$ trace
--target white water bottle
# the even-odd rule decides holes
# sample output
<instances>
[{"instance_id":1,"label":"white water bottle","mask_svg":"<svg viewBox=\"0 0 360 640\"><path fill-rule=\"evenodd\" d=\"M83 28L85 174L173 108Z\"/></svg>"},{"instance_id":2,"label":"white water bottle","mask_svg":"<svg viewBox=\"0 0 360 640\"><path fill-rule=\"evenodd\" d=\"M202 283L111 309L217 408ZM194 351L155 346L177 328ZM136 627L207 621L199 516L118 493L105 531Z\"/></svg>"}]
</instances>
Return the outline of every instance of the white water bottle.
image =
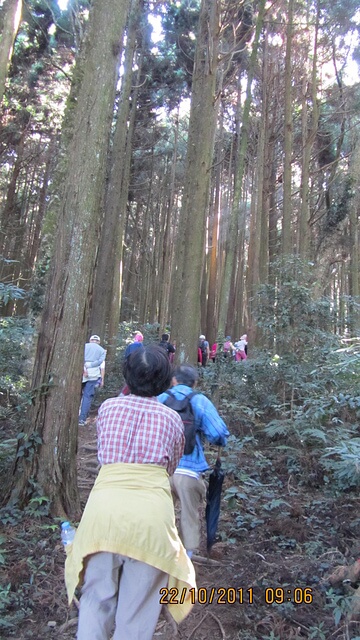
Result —
<instances>
[{"instance_id":1,"label":"white water bottle","mask_svg":"<svg viewBox=\"0 0 360 640\"><path fill-rule=\"evenodd\" d=\"M72 543L74 539L76 530L73 526L71 526L70 522L66 521L61 524L61 539L64 546L68 545Z\"/></svg>"}]
</instances>

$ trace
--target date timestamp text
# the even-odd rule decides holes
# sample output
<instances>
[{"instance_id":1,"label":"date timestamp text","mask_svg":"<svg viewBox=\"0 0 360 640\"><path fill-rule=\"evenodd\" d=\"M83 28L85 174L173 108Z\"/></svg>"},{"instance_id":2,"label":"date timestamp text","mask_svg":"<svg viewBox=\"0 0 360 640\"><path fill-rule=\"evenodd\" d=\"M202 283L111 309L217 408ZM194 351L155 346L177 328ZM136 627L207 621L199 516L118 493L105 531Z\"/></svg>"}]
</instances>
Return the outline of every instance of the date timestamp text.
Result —
<instances>
[{"instance_id":1,"label":"date timestamp text","mask_svg":"<svg viewBox=\"0 0 360 640\"><path fill-rule=\"evenodd\" d=\"M180 590L175 588L164 588L160 589L160 604L183 604L186 600L190 600L191 604L217 604L221 605L238 604L246 604L250 605L260 601L254 594L254 590L251 586L249 589L229 587L199 587L197 590L193 588L188 589L184 588ZM289 603L296 604L311 604L313 601L313 590L309 587L299 587L291 588L279 587L275 588L266 588L263 593L262 602L269 605Z\"/></svg>"}]
</instances>

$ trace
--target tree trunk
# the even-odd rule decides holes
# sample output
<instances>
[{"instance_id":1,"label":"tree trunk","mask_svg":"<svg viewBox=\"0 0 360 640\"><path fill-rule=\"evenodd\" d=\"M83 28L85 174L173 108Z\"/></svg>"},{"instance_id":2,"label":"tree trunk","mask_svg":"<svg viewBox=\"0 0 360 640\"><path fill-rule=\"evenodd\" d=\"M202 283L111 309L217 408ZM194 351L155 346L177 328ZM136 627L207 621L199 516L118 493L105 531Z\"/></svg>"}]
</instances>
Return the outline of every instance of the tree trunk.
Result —
<instances>
[{"instance_id":1,"label":"tree trunk","mask_svg":"<svg viewBox=\"0 0 360 640\"><path fill-rule=\"evenodd\" d=\"M210 346L217 340L217 321L218 313L216 301L216 287L218 279L219 266L218 253L218 239L219 231L220 209L220 177L221 169L218 161L216 169L214 203L212 209L212 230L210 235L209 258L209 272L207 310L206 330ZM220 156L220 148L219 153Z\"/></svg>"},{"instance_id":2,"label":"tree trunk","mask_svg":"<svg viewBox=\"0 0 360 640\"><path fill-rule=\"evenodd\" d=\"M50 280L38 340L32 386L32 406L29 412L29 425L24 441L31 445L27 455L22 456L23 444L20 440L15 466L16 471L12 497L23 503L29 498L29 487L35 483L50 500L54 512L61 516L79 514L76 462L78 419L84 344L86 340L89 307L102 220L101 210L106 172L106 163L119 65L119 47L128 9L128 0L96 0L92 5L87 32L74 75L74 84L63 126L63 134L67 143L60 171L64 178L61 194L57 233Z\"/></svg>"},{"instance_id":3,"label":"tree trunk","mask_svg":"<svg viewBox=\"0 0 360 640\"><path fill-rule=\"evenodd\" d=\"M21 20L22 8L22 0L5 0L2 6L0 15L1 25L0 48L0 104L2 101L5 90L5 86L12 55L14 43Z\"/></svg>"},{"instance_id":4,"label":"tree trunk","mask_svg":"<svg viewBox=\"0 0 360 640\"><path fill-rule=\"evenodd\" d=\"M128 181L131 159L131 143L136 106L136 99L130 99L133 76L133 64L139 18L139 1L132 8L128 26L120 100L116 123L110 163L110 174L106 197L104 225L101 237L99 254L101 258L96 273L90 326L92 332L104 337L106 325L108 324L108 360L110 361L114 352L118 330L120 311L120 303L121 281L120 274L122 255L123 238L126 216L126 207L128 196ZM128 122L131 108L131 123Z\"/></svg>"},{"instance_id":5,"label":"tree trunk","mask_svg":"<svg viewBox=\"0 0 360 640\"><path fill-rule=\"evenodd\" d=\"M246 285L247 291L248 313L249 318L253 318L253 313L255 294L258 281L257 274L256 253L255 249L256 243L256 230L257 226L256 219L256 202L254 197L251 201L249 232L249 239L248 260L246 272ZM255 170L253 168L251 180L251 192L255 194L256 188ZM253 344L256 340L256 326L254 326L246 332L251 336L251 341Z\"/></svg>"},{"instance_id":6,"label":"tree trunk","mask_svg":"<svg viewBox=\"0 0 360 640\"><path fill-rule=\"evenodd\" d=\"M159 300L159 314L160 334L166 330L166 326L170 319L169 314L169 304L171 288L171 265L173 261L173 234L171 233L172 221L172 216L175 204L175 188L176 166L178 150L179 128L179 114L175 116L174 129L174 147L171 165L170 190L166 210L164 236L162 251L160 259L161 285L161 290Z\"/></svg>"},{"instance_id":7,"label":"tree trunk","mask_svg":"<svg viewBox=\"0 0 360 640\"><path fill-rule=\"evenodd\" d=\"M134 237L131 243L131 251L128 251L126 255L126 260L124 260L124 282L123 291L125 292L122 297L123 307L126 302L126 311L124 310L124 319L129 320L138 319L138 309L136 308L137 296L137 280L138 276L137 257L140 252L137 248L139 241L138 237L141 217L141 202L139 199L136 204L135 212L133 214L133 220L132 225L134 232ZM128 228L130 225L130 220L128 217Z\"/></svg>"},{"instance_id":8,"label":"tree trunk","mask_svg":"<svg viewBox=\"0 0 360 640\"><path fill-rule=\"evenodd\" d=\"M210 170L213 154L217 109L215 98L219 35L219 5L217 0L202 0L194 66L188 140L184 194L181 215L181 227L182 243L178 263L175 298L177 305L173 316L173 326L172 335L177 344L176 358L180 362L190 361L195 363L197 359L197 346L200 327L200 297L204 255L204 233L209 194Z\"/></svg>"},{"instance_id":9,"label":"tree trunk","mask_svg":"<svg viewBox=\"0 0 360 640\"><path fill-rule=\"evenodd\" d=\"M293 14L294 0L288 0L286 39L285 68L285 98L284 121L284 161L283 184L283 210L282 233L282 252L283 256L289 255L293 252L292 233L291 223L292 221L292 202L291 198L292 186L292 171L291 167L292 157L292 142L293 138L292 131L292 55L293 33Z\"/></svg>"},{"instance_id":10,"label":"tree trunk","mask_svg":"<svg viewBox=\"0 0 360 640\"><path fill-rule=\"evenodd\" d=\"M154 169L154 162L152 159L149 181L149 186L146 205L143 212L143 222L141 230L140 252L141 254L139 266L139 275L137 287L138 291L138 305L140 322L144 323L148 321L147 313L148 309L149 283L149 274L151 258L151 252L150 245L152 241L149 231L150 231L152 210L153 190L154 187L152 177L152 173ZM154 153L154 149L152 149L152 158Z\"/></svg>"},{"instance_id":11,"label":"tree trunk","mask_svg":"<svg viewBox=\"0 0 360 640\"><path fill-rule=\"evenodd\" d=\"M246 95L244 107L239 150L238 151L235 190L231 214L229 232L229 247L225 257L224 278L220 296L218 333L224 336L230 296L231 277L233 270L233 262L235 258L235 244L236 240L239 215L242 197L243 179L245 168L245 158L248 142L249 120L250 108L252 99L251 94L251 89L254 76L259 41L262 29L265 7L265 0L260 0L254 40L249 64Z\"/></svg>"},{"instance_id":12,"label":"tree trunk","mask_svg":"<svg viewBox=\"0 0 360 640\"><path fill-rule=\"evenodd\" d=\"M263 54L262 85L262 111L259 135L258 150L257 154L258 160L258 192L257 209L258 207L257 219L260 227L259 232L259 280L260 284L266 284L268 280L269 271L269 219L268 202L266 196L267 179L269 168L268 156L269 146L269 101L268 97L269 89L268 83L269 79L268 75L269 69L268 51L266 39L265 39Z\"/></svg>"},{"instance_id":13,"label":"tree trunk","mask_svg":"<svg viewBox=\"0 0 360 640\"><path fill-rule=\"evenodd\" d=\"M359 325L360 313L358 309L360 291L359 282L359 270L360 266L359 253L359 223L360 201L360 185L359 174L360 150L360 142L357 138L355 141L355 148L352 154L350 170L353 180L353 185L354 197L352 198L350 212L350 243L351 241L350 258L349 289L349 293L351 297L350 306L351 312L350 321L350 325L353 335L356 335Z\"/></svg>"},{"instance_id":14,"label":"tree trunk","mask_svg":"<svg viewBox=\"0 0 360 640\"><path fill-rule=\"evenodd\" d=\"M278 132L281 131L281 113L280 104L281 92L280 88L281 84L281 75L279 71L280 60L277 51L272 57L271 68L272 84L271 115L272 115L269 136L269 147L268 151L269 165L268 169L269 173L268 198L269 202L269 281L275 284L276 275L273 268L274 263L278 258L281 251L281 238L279 230L279 218L281 214L277 196L278 186L277 178L278 170L278 158L277 154L278 142Z\"/></svg>"},{"instance_id":15,"label":"tree trunk","mask_svg":"<svg viewBox=\"0 0 360 640\"><path fill-rule=\"evenodd\" d=\"M308 79L306 74L304 74L303 82L302 101L302 113L301 117L302 125L302 143L303 147L301 172L302 171L300 191L301 191L301 197L300 218L298 228L299 235L298 244L298 248L299 256L304 260L309 258L310 248L310 229L309 225L310 211L310 183L309 185L310 171L311 155L318 128L319 113L317 95L318 86L317 79L317 66L318 62L317 57L318 39L319 17L320 10L318 2L316 21L314 35L312 71L311 72L311 94L312 104L311 127L308 126L309 115L308 110Z\"/></svg>"}]
</instances>

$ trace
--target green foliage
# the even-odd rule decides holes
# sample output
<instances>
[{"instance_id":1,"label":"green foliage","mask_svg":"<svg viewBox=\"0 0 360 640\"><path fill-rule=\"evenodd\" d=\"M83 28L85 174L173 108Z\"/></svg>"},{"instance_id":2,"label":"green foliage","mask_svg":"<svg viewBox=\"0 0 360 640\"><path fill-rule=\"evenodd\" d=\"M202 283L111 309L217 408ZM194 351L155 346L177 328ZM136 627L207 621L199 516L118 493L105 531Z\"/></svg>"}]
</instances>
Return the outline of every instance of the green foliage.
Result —
<instances>
[{"instance_id":1,"label":"green foliage","mask_svg":"<svg viewBox=\"0 0 360 640\"><path fill-rule=\"evenodd\" d=\"M309 630L309 634L308 639L311 640L327 640L326 630L324 628L324 623L322 622L317 626L312 626Z\"/></svg>"},{"instance_id":2,"label":"green foliage","mask_svg":"<svg viewBox=\"0 0 360 640\"><path fill-rule=\"evenodd\" d=\"M28 460L32 459L38 449L40 444L43 442L41 437L35 432L28 434L22 432L17 435L18 445L16 454L16 458L24 458Z\"/></svg>"},{"instance_id":3,"label":"green foliage","mask_svg":"<svg viewBox=\"0 0 360 640\"><path fill-rule=\"evenodd\" d=\"M29 294L31 312L34 316L38 316L41 312L44 306L46 286L50 264L50 256L46 255L42 260L38 260L32 282L31 290Z\"/></svg>"},{"instance_id":4,"label":"green foliage","mask_svg":"<svg viewBox=\"0 0 360 640\"><path fill-rule=\"evenodd\" d=\"M280 263L274 267L277 277L274 284L261 287L257 298L259 325L263 336L260 346L251 349L251 355L246 362L238 363L222 359L205 370L201 385L210 397L219 397L219 409L234 433L241 436L264 437L284 456L289 474L301 484L316 486L326 486L338 492L359 487L359 468L358 463L360 451L358 427L360 412L359 381L360 377L360 338L343 339L334 333L334 310L329 299L314 297L311 268L295 258L282 268ZM233 504L237 498L235 494L228 500Z\"/></svg>"},{"instance_id":5,"label":"green foliage","mask_svg":"<svg viewBox=\"0 0 360 640\"><path fill-rule=\"evenodd\" d=\"M41 519L44 516L48 516L50 512L50 501L48 497L40 495L34 495L30 500L24 512L35 518Z\"/></svg>"},{"instance_id":6,"label":"green foliage","mask_svg":"<svg viewBox=\"0 0 360 640\"><path fill-rule=\"evenodd\" d=\"M8 469L12 463L19 442L15 435L20 428L29 401L28 394L28 378L30 370L30 355L32 343L33 329L27 319L11 317L13 318L0 318L0 425L2 436L0 444L0 467L1 473ZM27 445L27 452L31 452L32 446L29 441Z\"/></svg>"},{"instance_id":7,"label":"green foliage","mask_svg":"<svg viewBox=\"0 0 360 640\"><path fill-rule=\"evenodd\" d=\"M30 609L17 608L19 603L17 597L11 590L11 583L0 587L0 612L1 616L0 623L0 630L15 630L18 623L26 618L26 616L30 613ZM17 610L16 614L13 614L9 620L9 616L3 615L9 610Z\"/></svg>"},{"instance_id":8,"label":"green foliage","mask_svg":"<svg viewBox=\"0 0 360 640\"><path fill-rule=\"evenodd\" d=\"M191 89L196 38L200 6L200 2L196 0L191 2L171 2L160 15L162 20L163 38L158 44L158 52L153 61L152 72L152 79L154 86L158 85L159 96L161 96L161 107L166 103L170 109L174 108L184 97L188 96Z\"/></svg>"},{"instance_id":9,"label":"green foliage","mask_svg":"<svg viewBox=\"0 0 360 640\"><path fill-rule=\"evenodd\" d=\"M15 65L26 63L26 57L42 54L44 51L48 54L60 44L65 44L69 47L74 47L77 35L75 32L75 21L84 21L83 11L89 8L89 1L80 0L75 3L71 0L69 1L67 10L63 11L60 10L57 0L28 0L24 5L23 18L15 44Z\"/></svg>"},{"instance_id":10,"label":"green foliage","mask_svg":"<svg viewBox=\"0 0 360 640\"><path fill-rule=\"evenodd\" d=\"M257 323L262 332L261 349L269 348L272 353L282 356L292 365L315 362L319 364L319 359L327 356L338 344L336 337L333 332L336 321L336 314L331 300L324 297L320 298L315 295L314 290L316 286L315 274L310 264L305 264L299 259L295 257L288 257L285 262L279 261L271 266L275 283L259 286L256 299L257 311Z\"/></svg>"},{"instance_id":11,"label":"green foliage","mask_svg":"<svg viewBox=\"0 0 360 640\"><path fill-rule=\"evenodd\" d=\"M11 396L15 395L24 390L26 383L26 375L25 371L32 343L33 332L33 328L27 319L12 317L14 318L0 318L0 405L7 406Z\"/></svg>"},{"instance_id":12,"label":"green foliage","mask_svg":"<svg viewBox=\"0 0 360 640\"><path fill-rule=\"evenodd\" d=\"M341 490L352 488L356 488L360 486L360 438L351 438L346 441L341 442L335 446L327 448L325 453L321 457L320 461L327 472L331 474L337 485Z\"/></svg>"},{"instance_id":13,"label":"green foliage","mask_svg":"<svg viewBox=\"0 0 360 640\"><path fill-rule=\"evenodd\" d=\"M13 461L15 452L16 452L17 442L16 438L9 438L11 439L6 439L0 442L0 469L9 464L12 459Z\"/></svg>"},{"instance_id":14,"label":"green foliage","mask_svg":"<svg viewBox=\"0 0 360 640\"><path fill-rule=\"evenodd\" d=\"M2 283L0 281L0 305L6 305L9 301L22 299L26 296L26 292L22 289L15 285Z\"/></svg>"},{"instance_id":15,"label":"green foliage","mask_svg":"<svg viewBox=\"0 0 360 640\"><path fill-rule=\"evenodd\" d=\"M327 593L327 598L328 602L326 603L325 608L331 610L334 617L335 625L338 626L341 620L350 612L351 606L351 598L337 593L333 589L329 589Z\"/></svg>"},{"instance_id":16,"label":"green foliage","mask_svg":"<svg viewBox=\"0 0 360 640\"><path fill-rule=\"evenodd\" d=\"M59 524L47 516L44 510L40 511L34 508L23 511L8 508L0 510L0 522L5 525L4 534L0 536L0 561L2 572L2 580L0 586L0 638L19 636L19 625L31 617L41 598L41 584L48 579L52 570L57 571L53 564L56 557L56 544L59 540ZM47 613L43 600L41 606L43 617ZM18 535L14 534L15 527L18 527Z\"/></svg>"}]
</instances>

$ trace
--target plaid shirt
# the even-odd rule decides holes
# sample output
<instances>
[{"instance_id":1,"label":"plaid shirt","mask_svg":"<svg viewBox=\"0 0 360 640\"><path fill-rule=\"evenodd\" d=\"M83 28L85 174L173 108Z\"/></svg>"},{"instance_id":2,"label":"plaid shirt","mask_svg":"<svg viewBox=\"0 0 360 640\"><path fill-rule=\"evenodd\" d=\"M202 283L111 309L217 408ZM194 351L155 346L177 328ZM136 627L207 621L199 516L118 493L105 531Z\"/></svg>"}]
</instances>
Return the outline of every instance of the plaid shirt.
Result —
<instances>
[{"instance_id":1,"label":"plaid shirt","mask_svg":"<svg viewBox=\"0 0 360 640\"><path fill-rule=\"evenodd\" d=\"M125 463L150 464L158 465L166 468L170 476L173 474L183 453L185 440L182 420L177 413L162 404L155 398L148 398L132 395L128 395L107 399L100 407L97 420L98 448L98 459L101 465L116 463L120 462Z\"/></svg>"}]
</instances>

